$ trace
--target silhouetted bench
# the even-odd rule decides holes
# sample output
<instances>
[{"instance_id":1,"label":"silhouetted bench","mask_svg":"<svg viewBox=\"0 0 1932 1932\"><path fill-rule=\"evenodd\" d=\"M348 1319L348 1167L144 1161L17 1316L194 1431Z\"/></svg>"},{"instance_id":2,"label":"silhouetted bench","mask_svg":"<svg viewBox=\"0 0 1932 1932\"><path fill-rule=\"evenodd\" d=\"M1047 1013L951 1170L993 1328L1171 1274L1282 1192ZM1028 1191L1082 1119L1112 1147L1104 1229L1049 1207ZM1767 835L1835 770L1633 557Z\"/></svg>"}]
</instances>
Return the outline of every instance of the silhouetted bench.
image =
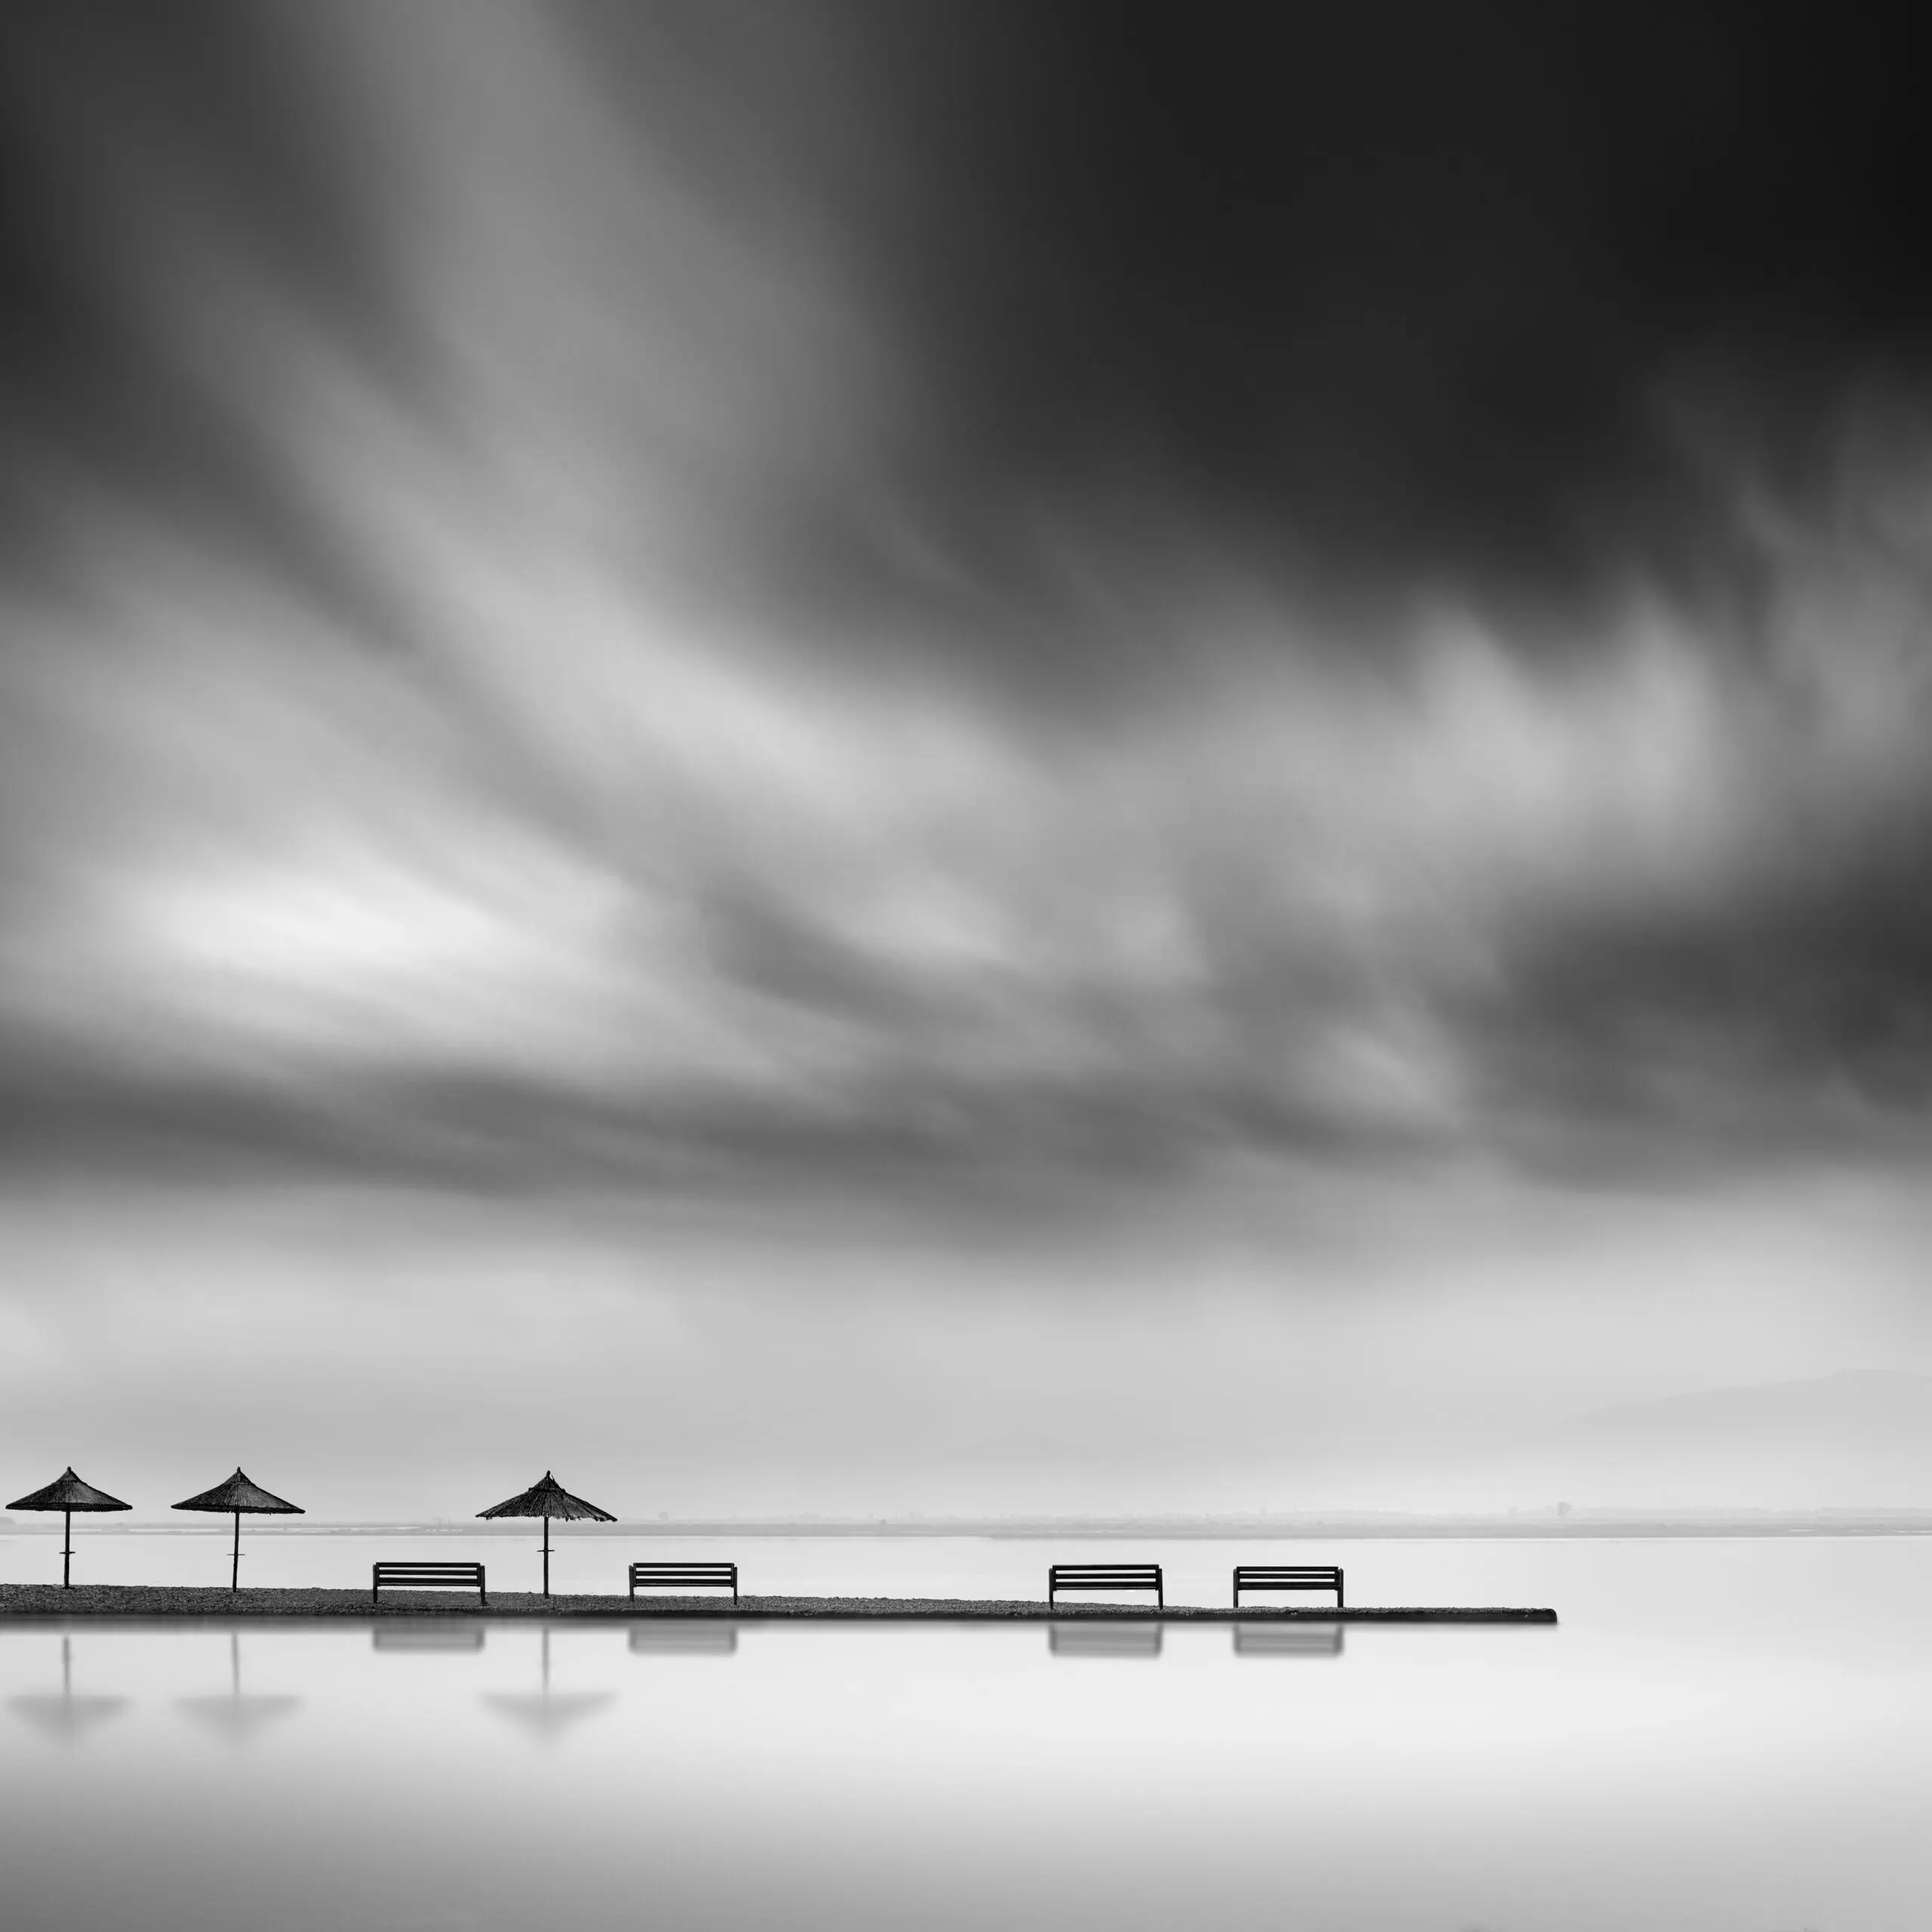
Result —
<instances>
[{"instance_id":1,"label":"silhouetted bench","mask_svg":"<svg viewBox=\"0 0 1932 1932\"><path fill-rule=\"evenodd\" d=\"M1156 1594L1158 1607L1164 1607L1162 1571L1160 1564L1068 1564L1049 1566L1049 1602L1051 1606L1060 1589L1105 1592L1112 1595L1135 1590L1152 1590Z\"/></svg>"},{"instance_id":2,"label":"silhouetted bench","mask_svg":"<svg viewBox=\"0 0 1932 1932\"><path fill-rule=\"evenodd\" d=\"M372 1577L372 1604L383 1588L476 1589L483 1606L487 1607L485 1567L481 1563L451 1561L393 1562L374 1564Z\"/></svg>"},{"instance_id":3,"label":"silhouetted bench","mask_svg":"<svg viewBox=\"0 0 1932 1932\"><path fill-rule=\"evenodd\" d=\"M738 1574L736 1562L702 1563L662 1561L632 1563L629 1573L629 1594L633 1601L639 1587L685 1590L709 1588L730 1588L735 1607L739 1601Z\"/></svg>"},{"instance_id":4,"label":"silhouetted bench","mask_svg":"<svg viewBox=\"0 0 1932 1932\"><path fill-rule=\"evenodd\" d=\"M1238 1608L1243 1590L1278 1591L1312 1590L1335 1592L1337 1608L1343 1607L1343 1572L1340 1567L1318 1566L1282 1566L1249 1565L1235 1566L1233 1571L1233 1602Z\"/></svg>"}]
</instances>

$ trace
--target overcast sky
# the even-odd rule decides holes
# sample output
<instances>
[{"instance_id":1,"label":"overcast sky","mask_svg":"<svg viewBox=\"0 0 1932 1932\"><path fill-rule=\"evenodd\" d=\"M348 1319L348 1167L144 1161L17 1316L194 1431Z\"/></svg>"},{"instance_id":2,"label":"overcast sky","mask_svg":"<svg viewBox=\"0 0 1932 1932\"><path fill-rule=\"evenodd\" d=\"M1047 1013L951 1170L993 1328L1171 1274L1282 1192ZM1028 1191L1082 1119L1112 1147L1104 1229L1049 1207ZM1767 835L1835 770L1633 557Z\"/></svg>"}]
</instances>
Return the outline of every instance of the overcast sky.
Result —
<instances>
[{"instance_id":1,"label":"overcast sky","mask_svg":"<svg viewBox=\"0 0 1932 1932\"><path fill-rule=\"evenodd\" d=\"M1932 1368L1924 1273L1932 1044L1932 288L1924 104L1909 50L1853 6L1791 26L1760 7L1266 9L918 0L17 5L0 23L0 1444L17 1490L66 1463L146 1509L245 1467L322 1516L467 1512L551 1468L614 1510L1229 1508L1450 1500L1453 1456L1604 1402L1865 1365Z\"/></svg>"}]
</instances>

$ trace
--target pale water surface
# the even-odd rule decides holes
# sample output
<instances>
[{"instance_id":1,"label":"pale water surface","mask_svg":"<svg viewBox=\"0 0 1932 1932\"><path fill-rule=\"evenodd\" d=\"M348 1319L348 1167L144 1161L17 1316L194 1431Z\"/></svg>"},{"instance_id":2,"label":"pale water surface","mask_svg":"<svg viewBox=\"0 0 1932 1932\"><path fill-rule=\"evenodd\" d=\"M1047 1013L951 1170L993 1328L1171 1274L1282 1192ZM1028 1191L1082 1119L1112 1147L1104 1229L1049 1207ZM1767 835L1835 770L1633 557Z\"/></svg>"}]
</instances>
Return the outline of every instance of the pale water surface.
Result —
<instances>
[{"instance_id":1,"label":"pale water surface","mask_svg":"<svg viewBox=\"0 0 1932 1932\"><path fill-rule=\"evenodd\" d=\"M628 1555L736 1555L749 1589L1038 1595L1048 1560L1131 1554L1165 1561L1179 1599L1222 1602L1234 1560L1340 1561L1359 1601L1549 1603L1561 1627L853 1626L606 1622L0 1625L0 1924L9 1932L470 1932L470 1928L1069 1927L1301 1928L1315 1932L1915 1932L1932 1922L1932 1544L1917 1540L1137 1545L748 1538L724 1546L576 1539L555 1565L559 1588L611 1589ZM222 1580L226 1556L219 1536L77 1537L78 1574L103 1580ZM401 1545L244 1532L253 1582L351 1583ZM482 1555L499 1589L534 1581L534 1545L437 1540L435 1554ZM45 1574L53 1539L0 1540L0 1578Z\"/></svg>"}]
</instances>

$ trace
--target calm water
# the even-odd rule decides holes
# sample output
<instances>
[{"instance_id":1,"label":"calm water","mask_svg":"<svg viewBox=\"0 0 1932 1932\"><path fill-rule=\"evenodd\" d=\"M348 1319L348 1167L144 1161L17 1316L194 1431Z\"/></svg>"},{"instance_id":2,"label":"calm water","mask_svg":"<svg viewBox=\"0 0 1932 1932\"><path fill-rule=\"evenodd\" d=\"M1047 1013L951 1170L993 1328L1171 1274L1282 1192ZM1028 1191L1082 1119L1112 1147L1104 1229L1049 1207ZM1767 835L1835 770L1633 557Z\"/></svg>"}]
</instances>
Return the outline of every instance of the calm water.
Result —
<instances>
[{"instance_id":1,"label":"calm water","mask_svg":"<svg viewBox=\"0 0 1932 1932\"><path fill-rule=\"evenodd\" d=\"M1359 1600L1552 1603L1561 1628L893 1626L584 1623L0 1625L0 1926L107 1932L469 1932L469 1928L1042 1927L1308 1928L1308 1932L1915 1932L1932 1924L1932 1543L1898 1541L1133 1546L1168 1563L1183 1598L1218 1601L1237 1557L1341 1561ZM1035 1593L1054 1549L1045 1544L738 1540L748 1588ZM187 1578L226 1564L220 1537L96 1538L80 1544L84 1577ZM255 1582L352 1581L383 1547L315 1536L255 1540ZM579 1539L557 1567L561 1586L609 1588L630 1546ZM21 1537L0 1545L0 1577L37 1574L54 1543ZM500 1588L531 1550L479 1541Z\"/></svg>"}]
</instances>

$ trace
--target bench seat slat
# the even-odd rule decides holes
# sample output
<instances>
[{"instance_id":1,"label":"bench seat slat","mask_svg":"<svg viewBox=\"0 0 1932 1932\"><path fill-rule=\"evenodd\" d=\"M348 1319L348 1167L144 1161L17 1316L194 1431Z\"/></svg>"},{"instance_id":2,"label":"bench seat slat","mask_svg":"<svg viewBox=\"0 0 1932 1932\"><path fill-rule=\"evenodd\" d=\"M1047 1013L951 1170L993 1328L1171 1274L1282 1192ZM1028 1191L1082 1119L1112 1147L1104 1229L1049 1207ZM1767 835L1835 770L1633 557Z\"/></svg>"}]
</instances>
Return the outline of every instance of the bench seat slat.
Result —
<instances>
[{"instance_id":1,"label":"bench seat slat","mask_svg":"<svg viewBox=\"0 0 1932 1932\"><path fill-rule=\"evenodd\" d=\"M372 1565L371 1601L385 1588L476 1589L482 1602L488 1605L485 1565L476 1561L425 1561L377 1562Z\"/></svg>"},{"instance_id":2,"label":"bench seat slat","mask_svg":"<svg viewBox=\"0 0 1932 1932\"><path fill-rule=\"evenodd\" d=\"M1161 1605L1165 1607L1163 1568L1159 1564L1107 1563L1051 1564L1049 1568L1049 1602L1063 1589L1083 1591L1154 1591Z\"/></svg>"},{"instance_id":3,"label":"bench seat slat","mask_svg":"<svg viewBox=\"0 0 1932 1932\"><path fill-rule=\"evenodd\" d=\"M639 1588L660 1588L675 1590L714 1588L731 1589L735 1604L739 1598L738 1567L735 1561L687 1562L666 1561L632 1562L629 1569L629 1588L633 1598Z\"/></svg>"},{"instance_id":4,"label":"bench seat slat","mask_svg":"<svg viewBox=\"0 0 1932 1932\"><path fill-rule=\"evenodd\" d=\"M1286 1591L1309 1589L1334 1591L1338 1607L1344 1603L1343 1570L1340 1567L1310 1565L1236 1565L1233 1571L1233 1599L1238 1605L1243 1589Z\"/></svg>"}]
</instances>

